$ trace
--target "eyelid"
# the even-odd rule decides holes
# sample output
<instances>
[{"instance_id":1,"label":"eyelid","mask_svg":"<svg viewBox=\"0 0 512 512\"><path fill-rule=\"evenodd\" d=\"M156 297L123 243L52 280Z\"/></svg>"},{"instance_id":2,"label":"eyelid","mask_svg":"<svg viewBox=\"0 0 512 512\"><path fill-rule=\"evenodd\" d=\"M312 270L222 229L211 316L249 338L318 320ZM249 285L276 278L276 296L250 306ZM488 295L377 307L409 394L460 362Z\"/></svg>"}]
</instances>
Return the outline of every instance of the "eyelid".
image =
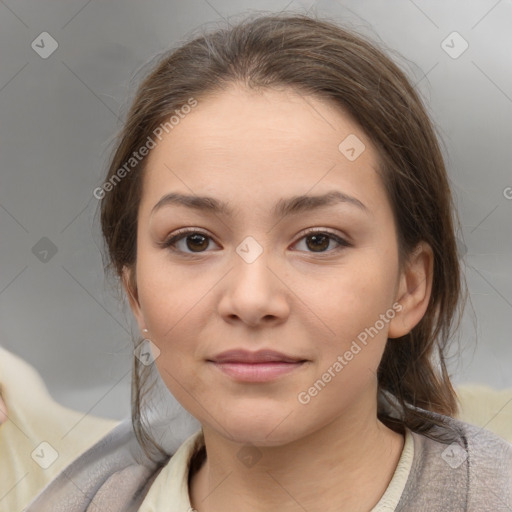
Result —
<instances>
[{"instance_id":1,"label":"eyelid","mask_svg":"<svg viewBox=\"0 0 512 512\"><path fill-rule=\"evenodd\" d=\"M307 228L301 231L298 236L297 241L308 235L319 233L320 234L327 234L342 239L348 244L349 242L349 237L346 235L333 230L330 228L323 228Z\"/></svg>"},{"instance_id":2,"label":"eyelid","mask_svg":"<svg viewBox=\"0 0 512 512\"><path fill-rule=\"evenodd\" d=\"M164 248L169 248L171 242L177 243L179 241L189 234L200 234L212 240L216 243L214 238L209 233L204 230L200 228L181 228L165 238L163 241L157 243L158 246ZM195 254L193 253L184 253L187 254ZM200 253L194 253L197 254L202 254Z\"/></svg>"},{"instance_id":3,"label":"eyelid","mask_svg":"<svg viewBox=\"0 0 512 512\"><path fill-rule=\"evenodd\" d=\"M291 245L295 245L303 239L308 236L315 234L322 234L329 235L331 239L335 241L339 246L329 251L315 253L314 251L309 252L309 254L316 254L321 257L322 255L327 256L331 255L341 249L352 247L353 245L349 238L345 235L339 234L329 228L307 228L299 234L297 240Z\"/></svg>"}]
</instances>

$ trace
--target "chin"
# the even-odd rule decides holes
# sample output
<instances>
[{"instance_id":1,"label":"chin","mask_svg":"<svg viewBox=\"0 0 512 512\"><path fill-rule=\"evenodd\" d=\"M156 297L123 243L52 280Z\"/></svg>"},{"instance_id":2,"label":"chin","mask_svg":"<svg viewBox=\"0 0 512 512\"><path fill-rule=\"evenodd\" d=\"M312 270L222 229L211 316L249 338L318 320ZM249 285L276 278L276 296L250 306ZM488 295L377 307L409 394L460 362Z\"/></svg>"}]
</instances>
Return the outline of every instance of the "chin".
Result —
<instances>
[{"instance_id":1,"label":"chin","mask_svg":"<svg viewBox=\"0 0 512 512\"><path fill-rule=\"evenodd\" d=\"M295 414L285 407L274 405L273 409L253 407L249 408L240 408L235 415L233 410L222 412L224 430L219 430L219 425L209 425L228 439L237 443L264 447L281 446L299 439L308 433L303 421L299 421Z\"/></svg>"}]
</instances>

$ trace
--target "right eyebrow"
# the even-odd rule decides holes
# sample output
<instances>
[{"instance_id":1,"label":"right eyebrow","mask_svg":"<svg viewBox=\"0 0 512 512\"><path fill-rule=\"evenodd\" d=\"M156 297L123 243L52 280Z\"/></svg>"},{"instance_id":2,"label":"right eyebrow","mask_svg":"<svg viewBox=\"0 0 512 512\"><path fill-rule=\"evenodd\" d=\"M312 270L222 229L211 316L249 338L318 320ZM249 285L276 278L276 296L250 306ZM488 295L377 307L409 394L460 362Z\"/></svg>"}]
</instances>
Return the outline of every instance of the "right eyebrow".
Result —
<instances>
[{"instance_id":1,"label":"right eyebrow","mask_svg":"<svg viewBox=\"0 0 512 512\"><path fill-rule=\"evenodd\" d=\"M165 195L156 203L152 209L152 213L166 206L173 205L183 206L185 207L202 211L210 211L214 213L221 213L232 217L233 211L227 204L209 196L201 196L189 195L178 193L170 193Z\"/></svg>"}]
</instances>

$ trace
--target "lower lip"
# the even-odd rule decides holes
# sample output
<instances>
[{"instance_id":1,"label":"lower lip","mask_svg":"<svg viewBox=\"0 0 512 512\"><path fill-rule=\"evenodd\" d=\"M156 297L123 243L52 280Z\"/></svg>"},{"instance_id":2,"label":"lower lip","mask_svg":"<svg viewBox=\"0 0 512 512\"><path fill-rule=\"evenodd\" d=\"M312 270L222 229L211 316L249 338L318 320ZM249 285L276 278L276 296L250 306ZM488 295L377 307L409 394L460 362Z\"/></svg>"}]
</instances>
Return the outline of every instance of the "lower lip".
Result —
<instances>
[{"instance_id":1,"label":"lower lip","mask_svg":"<svg viewBox=\"0 0 512 512\"><path fill-rule=\"evenodd\" d=\"M250 363L220 363L212 362L216 367L226 374L238 381L251 382L266 382L290 373L302 366L303 362L292 363L278 362Z\"/></svg>"}]
</instances>

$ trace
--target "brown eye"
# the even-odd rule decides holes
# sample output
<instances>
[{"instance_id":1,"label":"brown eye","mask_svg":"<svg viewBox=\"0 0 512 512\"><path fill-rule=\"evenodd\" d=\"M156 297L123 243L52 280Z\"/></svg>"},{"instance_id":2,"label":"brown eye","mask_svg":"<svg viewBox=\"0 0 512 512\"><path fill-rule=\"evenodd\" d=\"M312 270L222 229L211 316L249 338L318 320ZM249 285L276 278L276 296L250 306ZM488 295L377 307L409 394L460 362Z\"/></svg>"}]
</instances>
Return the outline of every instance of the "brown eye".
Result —
<instances>
[{"instance_id":1,"label":"brown eye","mask_svg":"<svg viewBox=\"0 0 512 512\"><path fill-rule=\"evenodd\" d=\"M182 253L186 255L189 254L207 252L209 252L205 250L209 247L212 240L209 236L201 232L192 230L183 230L169 238L159 245L164 248L167 248L173 251Z\"/></svg>"},{"instance_id":2,"label":"brown eye","mask_svg":"<svg viewBox=\"0 0 512 512\"><path fill-rule=\"evenodd\" d=\"M305 248L300 248L307 252L320 254L325 253L329 254L351 246L351 244L342 238L335 234L327 231L311 231L306 233L296 244L297 245L304 243ZM334 242L334 247L329 249L331 242Z\"/></svg>"},{"instance_id":3,"label":"brown eye","mask_svg":"<svg viewBox=\"0 0 512 512\"><path fill-rule=\"evenodd\" d=\"M331 238L324 234L313 234L315 235L310 235L305 238L310 241L310 243L306 242L308 248L315 252L319 251L322 252L329 247L330 242Z\"/></svg>"},{"instance_id":4,"label":"brown eye","mask_svg":"<svg viewBox=\"0 0 512 512\"><path fill-rule=\"evenodd\" d=\"M185 237L187 248L194 252L200 252L208 247L209 243L207 237L203 235L199 234L194 234Z\"/></svg>"}]
</instances>

